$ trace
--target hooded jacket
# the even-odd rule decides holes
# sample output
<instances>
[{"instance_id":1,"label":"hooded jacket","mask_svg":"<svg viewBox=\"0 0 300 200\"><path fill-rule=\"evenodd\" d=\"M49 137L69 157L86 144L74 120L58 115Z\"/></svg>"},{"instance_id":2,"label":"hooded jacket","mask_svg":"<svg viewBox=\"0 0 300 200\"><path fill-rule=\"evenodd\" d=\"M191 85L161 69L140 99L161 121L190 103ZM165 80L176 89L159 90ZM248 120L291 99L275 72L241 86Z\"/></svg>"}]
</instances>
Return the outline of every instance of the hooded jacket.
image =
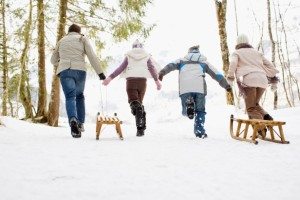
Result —
<instances>
[{"instance_id":1,"label":"hooded jacket","mask_svg":"<svg viewBox=\"0 0 300 200\"><path fill-rule=\"evenodd\" d=\"M174 70L179 70L179 95L192 92L198 93L207 94L207 88L205 78L205 74L208 73L215 81L219 82L220 86L226 89L230 87L223 75L216 70L207 60L205 56L204 56L198 52L192 52L187 54L184 58L179 59L174 62L170 63L163 68L159 73L163 76Z\"/></svg>"},{"instance_id":2,"label":"hooded jacket","mask_svg":"<svg viewBox=\"0 0 300 200\"><path fill-rule=\"evenodd\" d=\"M240 48L234 52L231 56L230 64L228 72L228 78L234 79L234 75L238 79L242 79L242 83L248 86L253 87L257 87L266 88L268 84L267 77L274 77L279 71L275 68L273 64L264 57L262 53L259 52L252 48Z\"/></svg>"},{"instance_id":3,"label":"hooded jacket","mask_svg":"<svg viewBox=\"0 0 300 200\"><path fill-rule=\"evenodd\" d=\"M123 78L136 77L149 78L153 77L152 76L148 69L148 64L147 64L149 59L151 60L152 64L156 64L154 66L157 70L158 66L157 65L152 58L150 54L146 52L143 48L133 48L133 49L127 52L125 56L126 56L128 63L127 67L126 68L122 73L120 76Z\"/></svg>"}]
</instances>

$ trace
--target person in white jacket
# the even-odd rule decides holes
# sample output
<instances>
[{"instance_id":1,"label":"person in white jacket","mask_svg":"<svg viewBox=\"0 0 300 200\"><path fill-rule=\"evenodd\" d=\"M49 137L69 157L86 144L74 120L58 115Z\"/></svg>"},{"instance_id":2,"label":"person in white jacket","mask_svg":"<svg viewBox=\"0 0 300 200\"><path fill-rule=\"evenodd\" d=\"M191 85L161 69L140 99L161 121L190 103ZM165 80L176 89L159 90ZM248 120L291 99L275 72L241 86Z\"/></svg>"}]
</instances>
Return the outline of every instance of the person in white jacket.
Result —
<instances>
[{"instance_id":1,"label":"person in white jacket","mask_svg":"<svg viewBox=\"0 0 300 200\"><path fill-rule=\"evenodd\" d=\"M88 38L81 34L81 27L75 24L73 24L69 27L68 34L61 39L57 44L51 58L51 63L57 66L56 74L59 76L63 91L64 91L66 106L67 113L71 130L71 135L75 138L80 138L81 134L84 130L83 125L85 121L85 105L84 90L86 78L86 69L85 56L86 54L92 66L98 75L101 81L106 78L100 65L100 63L95 53L92 48Z\"/></svg>"},{"instance_id":2,"label":"person in white jacket","mask_svg":"<svg viewBox=\"0 0 300 200\"><path fill-rule=\"evenodd\" d=\"M143 105L143 100L146 90L146 86L147 78L153 78L159 91L161 88L161 84L159 80L158 81L157 65L150 54L143 49L143 44L136 40L132 46L132 50L127 52L123 61L119 67L106 79L103 81L103 85L108 85L112 79L113 79L121 73L121 77L126 78L126 89L128 97L128 102L130 105L132 114L136 117L137 136L143 136L146 128L146 114L145 109Z\"/></svg>"}]
</instances>

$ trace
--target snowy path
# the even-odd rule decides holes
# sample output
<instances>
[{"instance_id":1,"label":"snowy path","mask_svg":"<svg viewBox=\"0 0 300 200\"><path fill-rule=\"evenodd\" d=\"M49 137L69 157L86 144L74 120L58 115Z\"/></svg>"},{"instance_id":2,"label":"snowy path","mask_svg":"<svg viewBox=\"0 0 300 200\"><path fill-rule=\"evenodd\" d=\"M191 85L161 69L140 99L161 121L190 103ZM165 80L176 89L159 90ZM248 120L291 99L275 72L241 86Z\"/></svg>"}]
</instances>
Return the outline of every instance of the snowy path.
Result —
<instances>
[{"instance_id":1,"label":"snowy path","mask_svg":"<svg viewBox=\"0 0 300 200\"><path fill-rule=\"evenodd\" d=\"M228 117L230 113L226 111L208 115L206 126L209 134L209 138L202 140L195 138L192 133L192 122L185 119L179 118L173 122L167 121L163 124L156 121L149 115L148 129L145 137L139 138L135 137L134 126L128 123L123 126L125 140L120 142L110 126L104 129L99 141L95 141L94 124L88 124L82 139L72 139L66 127L53 128L42 125L32 124L9 118L2 118L7 127L0 127L0 194L2 200L65 199L114 199L118 200L159 199L238 199L248 200L257 199L291 199L300 199L300 134L296 126L300 118L300 108L279 110L273 113L277 116L286 116L287 122L285 129L287 139L292 143L288 145L275 144L262 141L257 145L237 141L230 138L228 131Z\"/></svg>"}]
</instances>

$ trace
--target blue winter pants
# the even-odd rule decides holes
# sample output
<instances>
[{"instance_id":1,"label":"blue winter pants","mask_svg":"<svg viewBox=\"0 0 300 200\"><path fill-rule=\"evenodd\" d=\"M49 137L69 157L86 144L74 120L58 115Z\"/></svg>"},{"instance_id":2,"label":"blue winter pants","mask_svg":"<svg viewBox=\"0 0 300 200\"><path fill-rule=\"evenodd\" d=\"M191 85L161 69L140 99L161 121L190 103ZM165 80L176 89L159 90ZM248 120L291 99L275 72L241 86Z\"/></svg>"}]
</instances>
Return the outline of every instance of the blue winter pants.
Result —
<instances>
[{"instance_id":1,"label":"blue winter pants","mask_svg":"<svg viewBox=\"0 0 300 200\"><path fill-rule=\"evenodd\" d=\"M76 118L79 122L80 123L84 123L85 119L85 102L84 93L83 95L85 85L86 77L86 72L81 70L76 70L68 69L63 71L62 71L59 75L62 87L65 97L65 101L66 109L69 121L69 123L71 118Z\"/></svg>"},{"instance_id":2,"label":"blue winter pants","mask_svg":"<svg viewBox=\"0 0 300 200\"><path fill-rule=\"evenodd\" d=\"M194 131L195 135L201 135L205 133L204 125L205 121L205 113L206 115L205 108L205 95L200 93L186 93L181 95L180 95L182 106L182 114L185 116L187 116L186 102L188 98L193 98L193 99L195 103L195 112Z\"/></svg>"}]
</instances>

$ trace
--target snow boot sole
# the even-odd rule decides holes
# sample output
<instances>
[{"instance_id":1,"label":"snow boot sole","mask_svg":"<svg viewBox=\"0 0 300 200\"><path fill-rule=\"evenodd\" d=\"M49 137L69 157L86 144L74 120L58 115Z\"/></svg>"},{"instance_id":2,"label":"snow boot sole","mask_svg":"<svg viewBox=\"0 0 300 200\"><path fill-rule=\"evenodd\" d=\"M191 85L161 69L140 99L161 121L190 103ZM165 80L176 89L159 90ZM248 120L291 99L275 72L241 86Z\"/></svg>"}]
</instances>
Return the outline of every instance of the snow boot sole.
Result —
<instances>
[{"instance_id":1,"label":"snow boot sole","mask_svg":"<svg viewBox=\"0 0 300 200\"><path fill-rule=\"evenodd\" d=\"M79 131L78 124L76 121L71 121L71 134L73 138L80 138L81 136L81 132Z\"/></svg>"},{"instance_id":2,"label":"snow boot sole","mask_svg":"<svg viewBox=\"0 0 300 200\"><path fill-rule=\"evenodd\" d=\"M207 138L208 137L206 133L200 135L196 135L196 137L203 139Z\"/></svg>"},{"instance_id":3,"label":"snow boot sole","mask_svg":"<svg viewBox=\"0 0 300 200\"><path fill-rule=\"evenodd\" d=\"M186 102L186 105L187 115L189 119L193 119L195 114L195 104L193 98L188 98Z\"/></svg>"},{"instance_id":4,"label":"snow boot sole","mask_svg":"<svg viewBox=\"0 0 300 200\"><path fill-rule=\"evenodd\" d=\"M140 129L141 130L137 130L137 132L136 136L139 137L144 136L144 130Z\"/></svg>"}]
</instances>

